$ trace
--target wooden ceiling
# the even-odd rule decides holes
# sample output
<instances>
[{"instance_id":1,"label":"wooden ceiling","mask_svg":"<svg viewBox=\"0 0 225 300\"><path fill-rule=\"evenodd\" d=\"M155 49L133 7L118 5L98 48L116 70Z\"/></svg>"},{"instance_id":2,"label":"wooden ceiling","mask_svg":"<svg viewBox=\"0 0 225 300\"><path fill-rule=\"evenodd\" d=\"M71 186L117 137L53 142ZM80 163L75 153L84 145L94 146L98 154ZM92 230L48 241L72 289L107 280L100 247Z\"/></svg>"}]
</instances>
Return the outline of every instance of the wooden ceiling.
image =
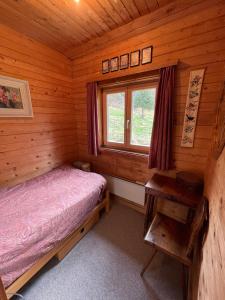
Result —
<instances>
[{"instance_id":1,"label":"wooden ceiling","mask_svg":"<svg viewBox=\"0 0 225 300\"><path fill-rule=\"evenodd\" d=\"M103 35L106 33L139 17L152 12L172 1L170 0L81 0L77 4L75 0L0 0L0 6L1 12L0 22L42 43L65 54L71 48L76 47L90 40Z\"/></svg>"}]
</instances>

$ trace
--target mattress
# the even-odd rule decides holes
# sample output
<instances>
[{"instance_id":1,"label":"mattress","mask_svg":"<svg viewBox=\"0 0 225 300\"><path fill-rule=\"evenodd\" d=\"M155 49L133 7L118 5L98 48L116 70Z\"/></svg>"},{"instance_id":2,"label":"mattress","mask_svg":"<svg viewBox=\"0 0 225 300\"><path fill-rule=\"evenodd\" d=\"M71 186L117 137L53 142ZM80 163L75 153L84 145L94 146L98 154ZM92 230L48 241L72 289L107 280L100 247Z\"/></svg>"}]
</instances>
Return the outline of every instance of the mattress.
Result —
<instances>
[{"instance_id":1,"label":"mattress","mask_svg":"<svg viewBox=\"0 0 225 300\"><path fill-rule=\"evenodd\" d=\"M80 226L85 219L87 215L96 205L100 201L101 195L106 183L102 176L95 173L86 172L67 166L63 166L43 175L12 188L4 189L0 189L0 273L4 286L7 287L34 264L38 259L49 251L60 241L69 235L72 231Z\"/></svg>"}]
</instances>

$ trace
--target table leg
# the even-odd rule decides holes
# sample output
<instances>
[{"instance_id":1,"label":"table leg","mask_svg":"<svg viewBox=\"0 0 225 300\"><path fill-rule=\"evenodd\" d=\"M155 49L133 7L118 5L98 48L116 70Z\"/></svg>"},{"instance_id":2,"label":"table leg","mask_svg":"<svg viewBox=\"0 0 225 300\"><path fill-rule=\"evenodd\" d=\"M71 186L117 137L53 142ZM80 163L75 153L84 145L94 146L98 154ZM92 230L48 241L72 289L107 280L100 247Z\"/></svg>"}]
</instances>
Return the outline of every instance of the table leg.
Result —
<instances>
[{"instance_id":1,"label":"table leg","mask_svg":"<svg viewBox=\"0 0 225 300\"><path fill-rule=\"evenodd\" d=\"M144 235L146 234L149 228L154 216L153 217L154 210L155 198L156 197L149 194L146 194L145 196L146 210L144 226Z\"/></svg>"},{"instance_id":2,"label":"table leg","mask_svg":"<svg viewBox=\"0 0 225 300\"><path fill-rule=\"evenodd\" d=\"M183 267L183 298L184 300L188 300L189 298L189 294L188 296L189 290L189 267L183 264L182 263Z\"/></svg>"}]
</instances>

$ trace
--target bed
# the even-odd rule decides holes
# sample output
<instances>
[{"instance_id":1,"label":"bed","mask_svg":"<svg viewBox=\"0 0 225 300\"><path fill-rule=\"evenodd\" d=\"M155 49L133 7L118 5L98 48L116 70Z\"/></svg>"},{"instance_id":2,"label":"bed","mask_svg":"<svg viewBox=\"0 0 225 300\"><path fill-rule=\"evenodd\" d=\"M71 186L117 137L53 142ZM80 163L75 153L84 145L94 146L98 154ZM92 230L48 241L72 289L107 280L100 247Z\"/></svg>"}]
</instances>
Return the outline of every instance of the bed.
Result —
<instances>
[{"instance_id":1,"label":"bed","mask_svg":"<svg viewBox=\"0 0 225 300\"><path fill-rule=\"evenodd\" d=\"M8 294L8 298L19 289L44 265L55 255L61 260L88 230L98 221L99 213L100 209L104 207L108 210L109 206L109 202L108 193L105 192L106 184L105 180L101 175L94 173L81 171L70 166L63 166L36 178L12 188L0 189L0 274L3 285Z\"/></svg>"}]
</instances>

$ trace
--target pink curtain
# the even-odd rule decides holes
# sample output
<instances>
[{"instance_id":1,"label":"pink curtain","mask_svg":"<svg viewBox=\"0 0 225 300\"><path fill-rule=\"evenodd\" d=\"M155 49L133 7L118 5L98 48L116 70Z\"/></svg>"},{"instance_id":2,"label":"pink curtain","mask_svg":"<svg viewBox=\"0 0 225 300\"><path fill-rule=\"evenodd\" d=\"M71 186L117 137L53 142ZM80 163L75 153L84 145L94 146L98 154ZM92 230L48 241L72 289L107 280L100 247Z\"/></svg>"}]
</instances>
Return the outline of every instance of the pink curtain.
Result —
<instances>
[{"instance_id":1,"label":"pink curtain","mask_svg":"<svg viewBox=\"0 0 225 300\"><path fill-rule=\"evenodd\" d=\"M87 83L87 114L88 134L88 153L96 156L99 154L98 135L98 124L97 103L97 83L95 82L89 82L91 83Z\"/></svg>"},{"instance_id":2,"label":"pink curtain","mask_svg":"<svg viewBox=\"0 0 225 300\"><path fill-rule=\"evenodd\" d=\"M172 138L173 116L173 93L175 82L175 72L176 66L172 66L160 69L160 79L157 93L155 111L150 149L149 158L149 168L156 168L160 170L167 170L172 167Z\"/></svg>"}]
</instances>

